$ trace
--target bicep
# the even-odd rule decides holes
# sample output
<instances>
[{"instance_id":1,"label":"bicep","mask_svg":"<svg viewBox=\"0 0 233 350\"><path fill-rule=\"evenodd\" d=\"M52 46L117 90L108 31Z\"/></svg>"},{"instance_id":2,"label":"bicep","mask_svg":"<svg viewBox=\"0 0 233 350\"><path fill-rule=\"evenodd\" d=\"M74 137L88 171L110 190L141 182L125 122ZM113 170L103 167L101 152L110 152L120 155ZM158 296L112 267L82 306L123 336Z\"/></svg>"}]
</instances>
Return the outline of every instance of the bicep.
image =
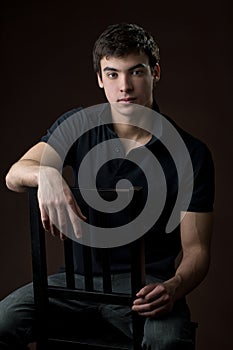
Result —
<instances>
[{"instance_id":1,"label":"bicep","mask_svg":"<svg viewBox=\"0 0 233 350\"><path fill-rule=\"evenodd\" d=\"M210 247L213 225L213 212L183 212L182 215L183 217L181 223L181 240L183 253L187 253L193 249L203 249L209 251Z\"/></svg>"}]
</instances>

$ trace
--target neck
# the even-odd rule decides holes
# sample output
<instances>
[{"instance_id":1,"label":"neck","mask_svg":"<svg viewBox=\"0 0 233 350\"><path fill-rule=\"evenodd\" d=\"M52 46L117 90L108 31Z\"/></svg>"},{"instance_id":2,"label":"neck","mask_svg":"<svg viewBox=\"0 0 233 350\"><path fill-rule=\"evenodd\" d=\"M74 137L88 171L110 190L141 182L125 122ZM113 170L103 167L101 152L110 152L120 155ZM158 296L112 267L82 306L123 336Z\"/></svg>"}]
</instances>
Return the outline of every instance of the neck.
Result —
<instances>
[{"instance_id":1,"label":"neck","mask_svg":"<svg viewBox=\"0 0 233 350\"><path fill-rule=\"evenodd\" d=\"M142 128L134 125L116 122L114 122L113 126L115 131L119 138L123 138L128 139L139 142L143 139L149 138L151 134L146 130L145 130Z\"/></svg>"},{"instance_id":2,"label":"neck","mask_svg":"<svg viewBox=\"0 0 233 350\"><path fill-rule=\"evenodd\" d=\"M120 139L125 149L126 154L132 149L142 146L148 143L152 136L148 128L145 124L142 113L139 113L137 108L137 113L133 113L127 114L118 113L115 109L113 114L112 112L112 117L113 127L116 133ZM147 129L143 128L146 126ZM141 112L143 111L140 109Z\"/></svg>"},{"instance_id":3,"label":"neck","mask_svg":"<svg viewBox=\"0 0 233 350\"><path fill-rule=\"evenodd\" d=\"M111 105L111 110L113 126L115 131L120 138L126 138L137 141L138 140L143 139L152 134L150 132L151 128L151 118L148 117L148 110L152 110L143 106L137 105L132 104L127 106L117 105L113 104L115 105Z\"/></svg>"}]
</instances>

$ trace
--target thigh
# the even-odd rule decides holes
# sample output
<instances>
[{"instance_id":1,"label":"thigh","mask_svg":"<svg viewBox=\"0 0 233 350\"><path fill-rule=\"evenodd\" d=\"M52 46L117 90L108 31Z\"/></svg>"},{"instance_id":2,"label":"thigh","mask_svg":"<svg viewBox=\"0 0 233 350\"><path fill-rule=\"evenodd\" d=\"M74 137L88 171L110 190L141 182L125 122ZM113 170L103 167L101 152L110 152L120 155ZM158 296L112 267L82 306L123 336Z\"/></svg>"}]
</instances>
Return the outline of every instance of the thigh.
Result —
<instances>
[{"instance_id":1,"label":"thigh","mask_svg":"<svg viewBox=\"0 0 233 350\"><path fill-rule=\"evenodd\" d=\"M158 318L147 318L145 321L144 330L143 345L143 349L160 350L183 350L194 349L193 345L192 332L192 324L190 320L190 312L185 300L184 299L177 302L174 306L173 311L165 316Z\"/></svg>"},{"instance_id":2,"label":"thigh","mask_svg":"<svg viewBox=\"0 0 233 350\"><path fill-rule=\"evenodd\" d=\"M18 289L10 294L0 302L0 343L2 347L7 349L9 346L13 349L22 349L33 339L32 332L33 327L35 323L35 319L33 291L32 284L29 284Z\"/></svg>"},{"instance_id":3,"label":"thigh","mask_svg":"<svg viewBox=\"0 0 233 350\"><path fill-rule=\"evenodd\" d=\"M130 306L114 305L101 305L100 310L103 318L108 322L118 329L128 337L132 338L133 334L132 317L132 311ZM113 291L121 293L131 294L131 273L122 273L120 274L116 274L112 276L112 283ZM152 276L147 275L147 283L158 282L162 281Z\"/></svg>"},{"instance_id":4,"label":"thigh","mask_svg":"<svg viewBox=\"0 0 233 350\"><path fill-rule=\"evenodd\" d=\"M83 333L87 328L89 329L94 325L96 326L100 320L99 307L98 303L93 303L82 301L69 299L51 298L49 300L49 306L47 315L48 319L47 323L49 332L56 333L60 331L65 333L74 332L78 332ZM65 273L60 273L48 277L48 281L49 285L66 287L66 278ZM84 277L80 275L75 275L75 283L76 287L82 289L84 284Z\"/></svg>"},{"instance_id":5,"label":"thigh","mask_svg":"<svg viewBox=\"0 0 233 350\"><path fill-rule=\"evenodd\" d=\"M190 311L185 299L183 299L176 303L173 309L173 311L166 316L160 318L154 319L151 318L145 319L144 328L143 345L143 349L160 350L171 350L193 349L192 334L192 324L190 320ZM132 339L132 312L130 307L115 305L102 305L100 309L103 318L117 328L123 333ZM130 274L120 274L113 277L113 289L117 292L127 293L131 291ZM156 282L160 282L162 281L152 276L147 276L147 283Z\"/></svg>"},{"instance_id":6,"label":"thigh","mask_svg":"<svg viewBox=\"0 0 233 350\"><path fill-rule=\"evenodd\" d=\"M36 315L35 311L33 287L32 283L30 283L20 288L19 288L10 294L0 302L0 344L10 344L12 349L18 349L35 340L37 335L38 329L36 321ZM90 320L94 319L98 312L98 305L94 304L89 304L82 302L69 300L49 299L49 305L47 318L48 324L52 329L63 329L73 325L81 320L82 320L82 324L85 319ZM48 277L49 284L60 286L65 286L65 275L60 273ZM80 285L82 282L82 278L77 276L76 280Z\"/></svg>"},{"instance_id":7,"label":"thigh","mask_svg":"<svg viewBox=\"0 0 233 350\"><path fill-rule=\"evenodd\" d=\"M128 337L132 339L132 313L131 308L127 306L117 305L107 304L109 305L102 304L100 307L101 316L109 323L114 327L118 329L122 333ZM125 293L131 293L131 282L129 273L123 273L121 274L116 274L112 276L112 287L114 292Z\"/></svg>"}]
</instances>

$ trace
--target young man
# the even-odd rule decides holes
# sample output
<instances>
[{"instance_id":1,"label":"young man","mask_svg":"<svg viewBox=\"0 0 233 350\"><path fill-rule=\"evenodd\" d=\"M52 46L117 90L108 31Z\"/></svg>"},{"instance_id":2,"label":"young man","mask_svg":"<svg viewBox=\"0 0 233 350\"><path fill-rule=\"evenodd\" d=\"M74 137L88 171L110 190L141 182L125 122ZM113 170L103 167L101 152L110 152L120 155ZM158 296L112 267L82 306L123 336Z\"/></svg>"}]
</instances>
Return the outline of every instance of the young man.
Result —
<instances>
[{"instance_id":1,"label":"young man","mask_svg":"<svg viewBox=\"0 0 233 350\"><path fill-rule=\"evenodd\" d=\"M154 98L154 88L160 77L159 49L152 36L139 26L132 24L117 24L108 27L96 41L93 52L94 64L99 86L104 90L108 103L86 111L75 109L60 117L43 137L40 142L26 152L22 158L12 166L6 178L8 188L17 192L25 192L29 186L38 186L38 195L43 227L52 234L63 239L67 234L66 214L72 223L78 241L82 235L78 220L85 222L86 218L75 201L64 178L61 178L61 169L65 166L71 166L74 171L75 184L80 185L79 180L87 185L95 179L97 187L116 187L121 179L127 179L132 185L143 186L143 204L149 199L152 203L149 215L143 224L149 227L145 235L147 279L146 286L139 291L131 308L145 318L144 335L142 343L144 349L162 350L188 348L191 343L189 310L184 297L200 284L207 272L210 260L210 249L214 188L214 173L211 155L204 144L181 129L167 117L162 119ZM25 349L28 343L36 338L32 286L28 285L14 292L0 303L0 341L1 349ZM113 306L91 305L75 302L64 303L52 301L50 307L57 313L83 319L85 312L97 314L131 337L131 332L129 310ZM118 246L113 244L112 256L115 266L114 283L123 290L129 289L128 260L127 243ZM179 213L182 219L177 225L173 224L171 234L166 232L167 226L179 194L179 185L183 190ZM91 150L93 154L87 166L87 171L81 170L82 162ZM50 278L61 285L63 281L62 273ZM175 259L182 249L182 260L175 270ZM183 159L187 151L191 160L192 172L188 168L188 162ZM109 145L100 150L95 147L110 141ZM77 263L77 280L82 271ZM147 222L153 217L159 216L152 224ZM166 185L166 196L159 190ZM157 169L158 162L162 168L164 176ZM82 248L82 244L77 244L77 251ZM98 257L96 257L96 270L98 270ZM153 164L153 156L159 161ZM106 159L103 165L102 158Z\"/></svg>"}]
</instances>

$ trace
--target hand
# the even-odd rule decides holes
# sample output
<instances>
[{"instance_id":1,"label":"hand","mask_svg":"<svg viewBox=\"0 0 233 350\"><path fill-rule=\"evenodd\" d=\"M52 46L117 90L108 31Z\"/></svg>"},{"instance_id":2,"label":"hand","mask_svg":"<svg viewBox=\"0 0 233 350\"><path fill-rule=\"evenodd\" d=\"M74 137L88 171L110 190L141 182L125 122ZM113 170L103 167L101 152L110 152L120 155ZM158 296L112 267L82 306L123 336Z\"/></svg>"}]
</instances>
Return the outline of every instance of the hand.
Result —
<instances>
[{"instance_id":1,"label":"hand","mask_svg":"<svg viewBox=\"0 0 233 350\"><path fill-rule=\"evenodd\" d=\"M60 236L61 240L65 239L68 234L72 230L77 238L81 238L81 220L86 220L86 217L82 213L73 196L69 187L57 169L50 167L45 167L41 166L38 184L38 198L41 215L41 218L44 229L49 232L54 236Z\"/></svg>"},{"instance_id":2,"label":"hand","mask_svg":"<svg viewBox=\"0 0 233 350\"><path fill-rule=\"evenodd\" d=\"M146 317L155 317L163 315L168 313L172 310L174 303L173 293L172 289L168 287L165 281L164 283L153 283L149 284L144 287L136 294L137 298L133 303L132 310L136 311L140 315Z\"/></svg>"}]
</instances>

